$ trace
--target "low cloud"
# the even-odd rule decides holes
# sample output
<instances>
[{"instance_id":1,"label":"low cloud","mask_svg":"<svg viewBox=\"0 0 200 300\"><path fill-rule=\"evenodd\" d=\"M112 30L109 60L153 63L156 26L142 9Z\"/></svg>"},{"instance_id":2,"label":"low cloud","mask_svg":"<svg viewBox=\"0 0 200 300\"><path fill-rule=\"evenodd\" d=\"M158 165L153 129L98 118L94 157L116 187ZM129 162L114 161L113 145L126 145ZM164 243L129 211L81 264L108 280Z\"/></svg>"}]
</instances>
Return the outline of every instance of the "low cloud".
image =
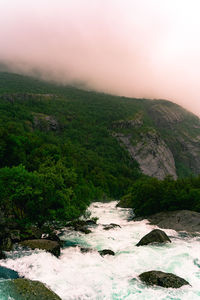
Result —
<instances>
[{"instance_id":1,"label":"low cloud","mask_svg":"<svg viewBox=\"0 0 200 300\"><path fill-rule=\"evenodd\" d=\"M0 0L0 63L6 65L13 71L24 74L38 74L43 78L66 84L82 84L88 88L124 96L166 99L173 101L200 115L200 86L199 82L200 74L200 21L199 17L200 5L199 0L91 0L42 0L38 1L12 0Z\"/></svg>"}]
</instances>

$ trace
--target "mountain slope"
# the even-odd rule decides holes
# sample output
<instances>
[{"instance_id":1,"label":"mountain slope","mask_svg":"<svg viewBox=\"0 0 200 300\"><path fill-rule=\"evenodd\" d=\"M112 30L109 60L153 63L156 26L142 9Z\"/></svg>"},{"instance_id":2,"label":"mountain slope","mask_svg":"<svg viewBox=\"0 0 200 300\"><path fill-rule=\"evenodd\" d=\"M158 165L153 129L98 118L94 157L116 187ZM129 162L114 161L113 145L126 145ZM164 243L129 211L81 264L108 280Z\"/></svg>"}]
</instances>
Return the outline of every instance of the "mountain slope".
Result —
<instances>
[{"instance_id":1,"label":"mountain slope","mask_svg":"<svg viewBox=\"0 0 200 300\"><path fill-rule=\"evenodd\" d=\"M106 180L104 172L108 172L113 177L112 187L106 187L105 190L115 190L119 184L119 174L126 180L139 176L138 165L143 173L161 179L170 174L175 178L200 173L200 123L199 118L173 103L168 101L160 100L133 99L108 95L89 91L84 91L71 87L66 87L15 74L0 73L0 94L1 128L8 122L14 121L21 125L26 132L41 132L47 140L49 135L61 142L70 140L74 146L78 145L82 147L86 153L96 157L90 167L90 177L93 171L95 180L100 182L101 188ZM14 163L24 163L22 159ZM23 155L27 156L27 149ZM26 162L31 158L25 158Z\"/></svg>"}]
</instances>

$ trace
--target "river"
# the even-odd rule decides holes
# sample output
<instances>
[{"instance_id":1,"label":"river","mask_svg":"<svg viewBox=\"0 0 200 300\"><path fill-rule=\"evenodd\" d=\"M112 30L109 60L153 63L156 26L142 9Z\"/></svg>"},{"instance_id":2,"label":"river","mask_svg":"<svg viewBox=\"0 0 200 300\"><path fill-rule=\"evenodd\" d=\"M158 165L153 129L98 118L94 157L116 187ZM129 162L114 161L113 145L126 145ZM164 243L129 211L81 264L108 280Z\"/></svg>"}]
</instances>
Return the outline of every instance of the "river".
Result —
<instances>
[{"instance_id":1,"label":"river","mask_svg":"<svg viewBox=\"0 0 200 300\"><path fill-rule=\"evenodd\" d=\"M139 247L135 246L138 241L146 234L157 226L149 226L147 221L139 221L137 222L129 221L130 213L129 209L116 208L116 201L106 203L95 202L89 208L92 217L98 217L98 226L92 228L92 233L85 235L65 228L62 233L61 238L65 243L65 247L62 249L60 258L58 259L50 254L39 250L31 251L14 251L8 254L8 258L1 261L0 265L16 270L20 275L33 280L38 280L46 284L64 300L120 300L125 299L130 300L134 299L143 300L159 299L166 300L191 300L200 299L200 238L186 235L181 236L176 232L172 230L165 230L173 242L162 245L155 245ZM150 270L160 270L166 272L171 272L189 281L192 286L184 286L179 289L167 289L159 287L148 287L139 281L138 276L141 273ZM83 247L89 247L97 250L110 249L116 253L115 257L107 255L103 257L96 251L89 253L81 253L80 248L74 245L79 245ZM121 226L107 231L103 229L103 224L117 223ZM1 296L0 300L8 300Z\"/></svg>"}]
</instances>

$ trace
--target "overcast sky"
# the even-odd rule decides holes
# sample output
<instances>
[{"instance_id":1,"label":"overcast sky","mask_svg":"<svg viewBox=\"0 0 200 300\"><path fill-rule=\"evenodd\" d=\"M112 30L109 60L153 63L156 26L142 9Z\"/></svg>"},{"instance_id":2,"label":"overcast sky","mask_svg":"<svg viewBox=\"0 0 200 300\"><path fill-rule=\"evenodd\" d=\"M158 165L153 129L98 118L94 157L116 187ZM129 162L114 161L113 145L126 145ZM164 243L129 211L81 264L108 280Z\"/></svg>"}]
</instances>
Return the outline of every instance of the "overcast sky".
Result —
<instances>
[{"instance_id":1,"label":"overcast sky","mask_svg":"<svg viewBox=\"0 0 200 300\"><path fill-rule=\"evenodd\" d=\"M200 116L200 0L33 0L0 0L0 62L8 63L16 72L29 73L40 71L43 77L55 80L64 83L83 83L89 88L124 96L168 99L177 102Z\"/></svg>"}]
</instances>

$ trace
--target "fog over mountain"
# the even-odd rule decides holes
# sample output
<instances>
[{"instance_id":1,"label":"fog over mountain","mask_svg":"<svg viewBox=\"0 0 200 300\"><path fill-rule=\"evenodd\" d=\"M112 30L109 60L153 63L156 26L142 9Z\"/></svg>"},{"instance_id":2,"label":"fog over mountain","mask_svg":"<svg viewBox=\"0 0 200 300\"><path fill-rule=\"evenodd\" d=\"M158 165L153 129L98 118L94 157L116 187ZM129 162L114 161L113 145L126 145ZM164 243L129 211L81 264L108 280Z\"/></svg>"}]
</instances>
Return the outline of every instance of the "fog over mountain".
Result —
<instances>
[{"instance_id":1,"label":"fog over mountain","mask_svg":"<svg viewBox=\"0 0 200 300\"><path fill-rule=\"evenodd\" d=\"M88 88L125 96L169 99L200 115L200 87L199 83L200 73L200 20L199 16L200 6L199 0L85 0L28 0L0 0L0 62L10 70L19 73L35 75L66 84L80 84Z\"/></svg>"}]
</instances>

